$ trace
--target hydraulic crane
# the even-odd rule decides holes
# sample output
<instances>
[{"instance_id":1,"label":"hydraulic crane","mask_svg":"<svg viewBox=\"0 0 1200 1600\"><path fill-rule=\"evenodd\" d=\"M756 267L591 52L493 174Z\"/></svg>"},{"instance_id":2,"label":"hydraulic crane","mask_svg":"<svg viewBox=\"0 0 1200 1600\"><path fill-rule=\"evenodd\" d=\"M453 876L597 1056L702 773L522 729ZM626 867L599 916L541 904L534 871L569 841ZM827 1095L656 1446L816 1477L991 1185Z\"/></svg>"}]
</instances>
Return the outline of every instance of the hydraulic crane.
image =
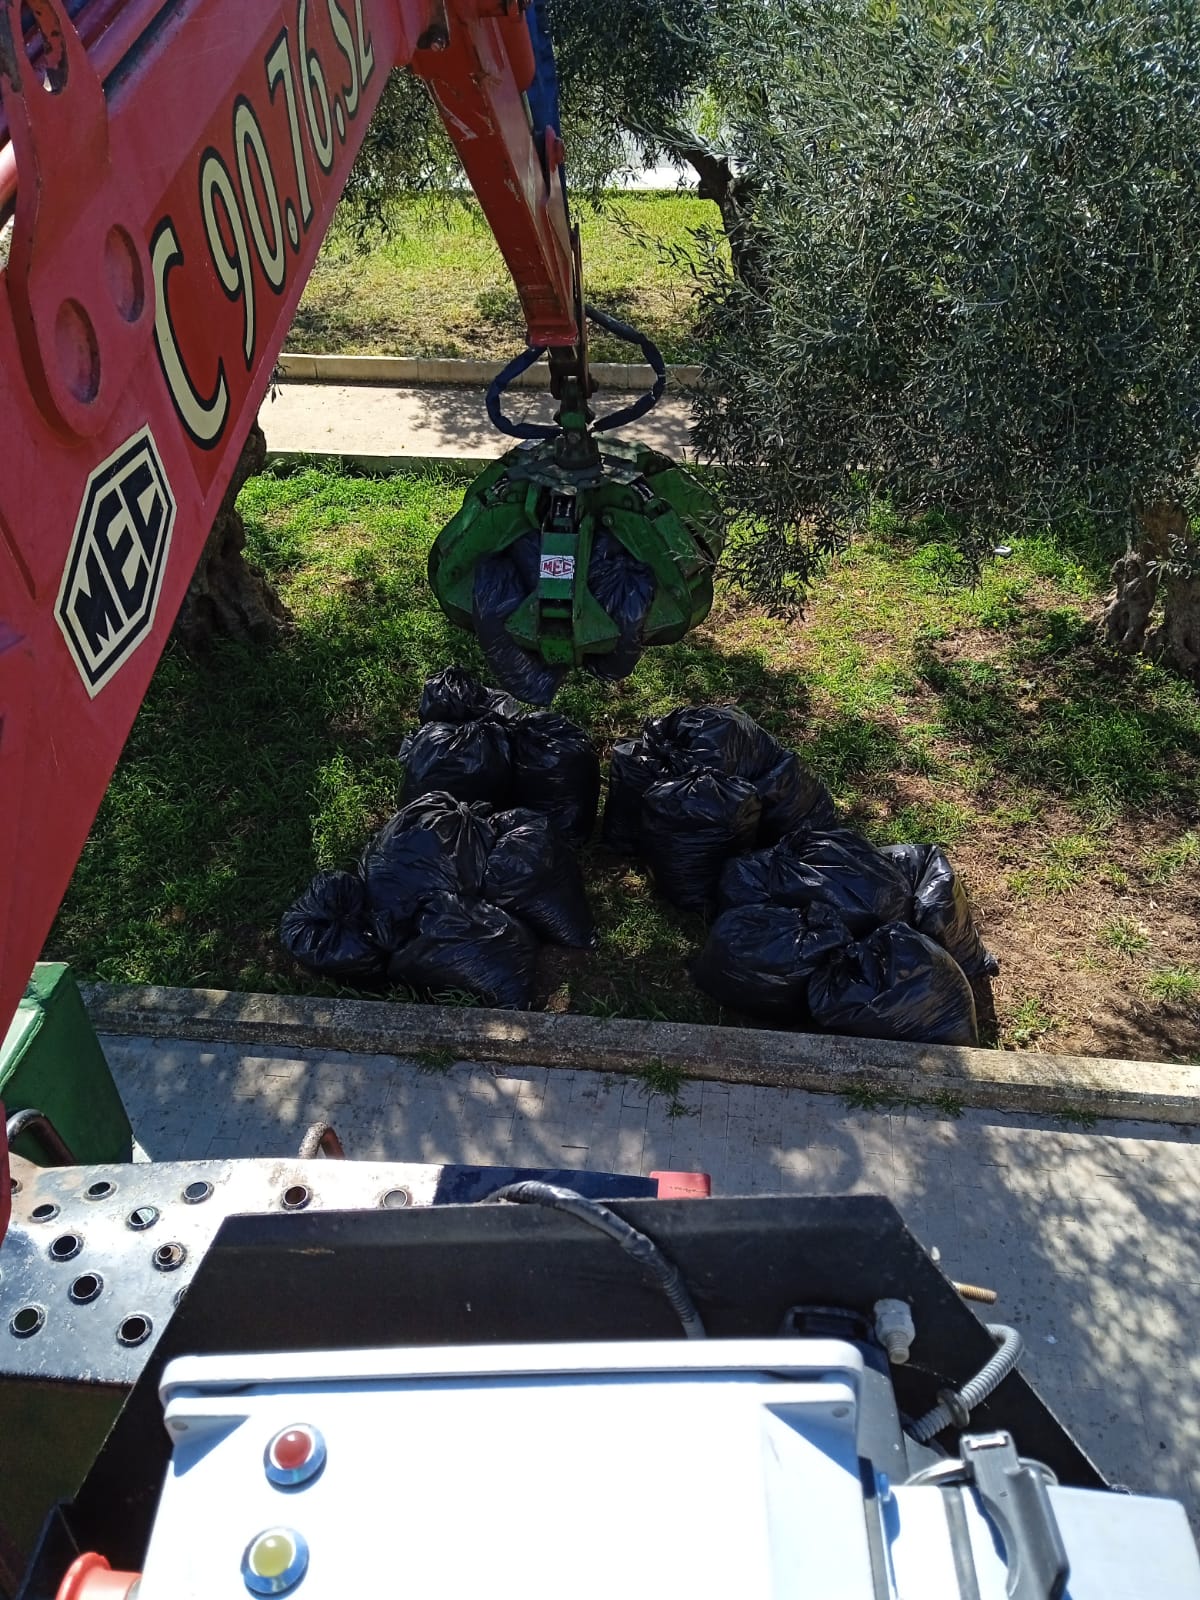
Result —
<instances>
[{"instance_id":1,"label":"hydraulic crane","mask_svg":"<svg viewBox=\"0 0 1200 1600\"><path fill-rule=\"evenodd\" d=\"M622 642L621 631L588 592L598 536L654 573L654 601L636 622L637 644L676 639L707 612L720 531L705 491L670 462L633 444L597 442L592 424L578 237L569 220L552 51L529 0L4 0L0 7L0 219L4 292L0 299L0 415L5 451L0 483L0 1015L7 1023L48 930L171 627L389 70L407 64L425 80L516 283L530 339L523 366L546 350L563 423L483 476L432 554L434 590L455 622L476 625L475 578L480 565L521 543L534 571L499 623L501 655L540 666L547 694L567 666L597 660Z\"/></svg>"},{"instance_id":2,"label":"hydraulic crane","mask_svg":"<svg viewBox=\"0 0 1200 1600\"><path fill-rule=\"evenodd\" d=\"M1020 1338L979 1324L880 1198L708 1200L698 1175L579 1175L570 1189L519 1173L315 1161L341 1146L318 1124L293 1160L92 1167L7 1162L0 1128L0 1238L9 1225L2 1271L21 1301L0 1332L0 1502L26 1517L19 1543L0 1522L0 1587L30 1600L98 1600L378 1592L647 1594L1018 1597L1087 1600L1113 1593L1196 1600L1200 1569L1178 1504L1098 1495L1104 1480L1015 1370ZM547 351L559 425L484 473L431 553L430 581L449 616L479 629L481 580L506 560L526 587L503 605L485 650L525 670L544 699L564 669L679 636L706 612L721 532L698 484L649 450L598 440L618 418L592 417L578 239L569 221L550 47L536 7L518 0L0 0L0 422L0 1019L6 1023L48 929L188 584L388 71L405 63L425 79L517 283L531 346L488 396L494 419L513 371ZM653 580L639 615L618 620L595 600L593 570L624 555ZM649 1477L657 1516L620 1514Z\"/></svg>"}]
</instances>

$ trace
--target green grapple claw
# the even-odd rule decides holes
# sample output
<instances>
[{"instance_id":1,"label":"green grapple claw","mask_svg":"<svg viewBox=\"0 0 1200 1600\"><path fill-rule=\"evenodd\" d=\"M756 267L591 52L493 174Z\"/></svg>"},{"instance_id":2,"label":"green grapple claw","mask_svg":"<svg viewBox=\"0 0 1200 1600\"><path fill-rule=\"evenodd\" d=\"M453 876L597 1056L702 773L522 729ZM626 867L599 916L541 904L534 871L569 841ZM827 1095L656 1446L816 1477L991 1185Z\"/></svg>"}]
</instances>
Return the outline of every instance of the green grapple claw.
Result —
<instances>
[{"instance_id":1,"label":"green grapple claw","mask_svg":"<svg viewBox=\"0 0 1200 1600\"><path fill-rule=\"evenodd\" d=\"M506 621L512 640L551 666L577 666L615 650L621 631L588 588L587 580L594 542L603 531L652 571L656 587L640 641L647 646L676 642L707 617L713 598L713 572L724 544L724 527L716 501L692 475L649 447L590 434L569 426L574 418L563 415L564 431L558 438L514 448L481 475L467 491L462 508L437 537L429 558L429 581L442 610L456 626L472 632L475 575L479 562L504 552L528 533L540 536L538 585Z\"/></svg>"}]
</instances>

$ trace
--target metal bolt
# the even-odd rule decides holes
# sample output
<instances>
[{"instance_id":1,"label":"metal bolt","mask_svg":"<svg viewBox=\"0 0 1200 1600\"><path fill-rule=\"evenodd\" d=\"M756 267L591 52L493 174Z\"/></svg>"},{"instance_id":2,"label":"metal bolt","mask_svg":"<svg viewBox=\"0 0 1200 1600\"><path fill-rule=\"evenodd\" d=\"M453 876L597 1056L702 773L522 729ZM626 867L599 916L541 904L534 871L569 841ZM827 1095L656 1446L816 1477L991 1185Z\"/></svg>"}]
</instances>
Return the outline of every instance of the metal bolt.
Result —
<instances>
[{"instance_id":1,"label":"metal bolt","mask_svg":"<svg viewBox=\"0 0 1200 1600\"><path fill-rule=\"evenodd\" d=\"M998 1291L987 1287L955 1281L953 1285L954 1289L964 1300L973 1301L985 1304L994 1304L998 1298Z\"/></svg>"},{"instance_id":2,"label":"metal bolt","mask_svg":"<svg viewBox=\"0 0 1200 1600\"><path fill-rule=\"evenodd\" d=\"M906 1302L893 1298L879 1300L874 1306L875 1334L887 1354L890 1363L899 1365L907 1362L915 1335L915 1329L910 1309Z\"/></svg>"}]
</instances>

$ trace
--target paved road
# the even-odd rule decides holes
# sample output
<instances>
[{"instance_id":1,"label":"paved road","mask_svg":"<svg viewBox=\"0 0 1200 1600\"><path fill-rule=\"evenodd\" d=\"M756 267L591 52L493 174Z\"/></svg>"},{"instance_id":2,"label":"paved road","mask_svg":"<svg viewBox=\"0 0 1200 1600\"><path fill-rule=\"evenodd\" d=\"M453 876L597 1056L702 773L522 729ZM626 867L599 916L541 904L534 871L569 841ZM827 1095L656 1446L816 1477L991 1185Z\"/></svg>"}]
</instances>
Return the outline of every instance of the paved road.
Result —
<instances>
[{"instance_id":1,"label":"paved road","mask_svg":"<svg viewBox=\"0 0 1200 1600\"><path fill-rule=\"evenodd\" d=\"M266 399L259 415L270 451L381 457L415 457L461 459L495 459L516 442L492 428L486 413L483 391L457 386L419 388L384 385L283 382L277 386L276 399ZM687 401L669 392L654 410L620 437L629 437L681 460L690 454L690 413ZM514 388L505 399L505 411L514 419L550 423L556 405L546 391ZM594 403L599 414L609 413L633 397L602 390Z\"/></svg>"},{"instance_id":2,"label":"paved road","mask_svg":"<svg viewBox=\"0 0 1200 1600\"><path fill-rule=\"evenodd\" d=\"M104 1046L141 1144L157 1159L292 1154L307 1124L323 1116L335 1124L351 1157L538 1165L648 1172L655 1167L710 1171L716 1194L881 1192L894 1198L911 1227L952 1276L996 1287L1002 1296L993 1316L1019 1326L1027 1341L1026 1370L1109 1476L1133 1489L1178 1495L1200 1530L1200 1234L1200 1131L1111 1122L1081 1131L1030 1117L973 1111L954 1119L928 1110L851 1111L836 1097L736 1085L690 1084L682 1091L687 1114L677 1115L633 1079L582 1071L455 1066L441 1075L394 1057L275 1050L107 1037Z\"/></svg>"}]
</instances>

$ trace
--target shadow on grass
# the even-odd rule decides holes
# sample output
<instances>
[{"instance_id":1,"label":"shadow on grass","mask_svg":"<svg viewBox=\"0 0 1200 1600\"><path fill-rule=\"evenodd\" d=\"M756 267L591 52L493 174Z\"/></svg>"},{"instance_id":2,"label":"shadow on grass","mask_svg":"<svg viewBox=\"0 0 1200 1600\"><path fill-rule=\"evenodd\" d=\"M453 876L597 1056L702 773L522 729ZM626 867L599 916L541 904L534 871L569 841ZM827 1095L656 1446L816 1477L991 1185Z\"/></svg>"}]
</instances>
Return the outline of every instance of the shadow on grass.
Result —
<instances>
[{"instance_id":1,"label":"shadow on grass","mask_svg":"<svg viewBox=\"0 0 1200 1600\"><path fill-rule=\"evenodd\" d=\"M402 773L396 755L402 736L415 725L419 692L426 677L455 661L483 670L474 642L445 623L408 560L393 560L377 545L343 553L340 571L311 588L292 632L271 650L219 643L202 663L169 646L156 674L46 947L47 956L70 961L81 977L114 981L331 993L298 973L278 948L277 919L317 868L347 865L395 806ZM543 985L550 1004L718 1020L686 980L683 963L703 935L700 924L666 909L636 866L598 856L586 866L603 939L600 951L578 959L555 952ZM558 707L591 728L606 761L612 738L639 730L642 720L685 701L738 701L770 723L806 715L807 703L797 674L769 669L753 652L727 654L691 640L650 654L635 679L616 687L576 674ZM282 540L277 555L289 565L296 552Z\"/></svg>"},{"instance_id":2,"label":"shadow on grass","mask_svg":"<svg viewBox=\"0 0 1200 1600\"><path fill-rule=\"evenodd\" d=\"M940 721L951 736L969 745L993 777L1083 805L1101 813L1124 806L1175 805L1186 815L1196 814L1195 774L1200 761L1200 710L1193 690L1164 672L1102 650L1088 638L1070 637L1062 615L1051 613L1043 636L1051 641L1066 636L1062 645L1037 663L1036 678L1024 675L1020 651L1014 663L947 659L931 646L919 651L916 665L926 685L938 696Z\"/></svg>"}]
</instances>

